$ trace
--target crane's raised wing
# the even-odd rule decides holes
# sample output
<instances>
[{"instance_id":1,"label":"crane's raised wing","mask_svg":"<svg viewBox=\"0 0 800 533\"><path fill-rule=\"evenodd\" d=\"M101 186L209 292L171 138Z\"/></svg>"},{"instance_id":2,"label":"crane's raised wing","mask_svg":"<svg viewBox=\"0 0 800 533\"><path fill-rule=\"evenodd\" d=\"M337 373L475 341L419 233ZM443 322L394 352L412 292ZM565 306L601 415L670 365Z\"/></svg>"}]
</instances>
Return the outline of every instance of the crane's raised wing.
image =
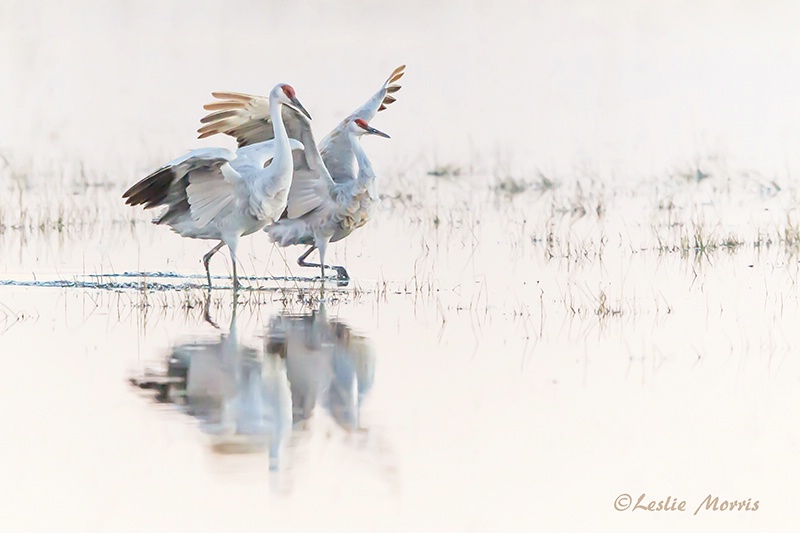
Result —
<instances>
[{"instance_id":1,"label":"crane's raised wing","mask_svg":"<svg viewBox=\"0 0 800 533\"><path fill-rule=\"evenodd\" d=\"M401 65L394 70L378 91L363 104L335 127L322 141L319 148L324 162L333 180L338 183L342 183L356 179L356 173L353 154L347 139L347 129L350 123L359 118L369 122L380 111L384 110L389 105L397 100L393 95L402 87L396 83L404 74L405 65Z\"/></svg>"},{"instance_id":2,"label":"crane's raised wing","mask_svg":"<svg viewBox=\"0 0 800 533\"><path fill-rule=\"evenodd\" d=\"M248 149L251 145L273 139L274 131L269 111L269 98L260 96L230 92L215 92L211 94L221 101L205 105L204 108L213 112L200 119L205 126L198 129L199 139L220 133L235 137L240 147L240 151ZM282 108L282 118L289 137L300 141L304 148L303 152L293 152L294 170L287 211L289 218L296 218L318 207L322 199L322 194L329 195L328 191L333 184L316 146L309 120L301 113L286 104ZM314 199L316 193L318 198Z\"/></svg>"},{"instance_id":3,"label":"crane's raised wing","mask_svg":"<svg viewBox=\"0 0 800 533\"><path fill-rule=\"evenodd\" d=\"M201 119L202 126L197 130L200 139L217 134L223 134L236 138L239 148L253 144L273 139L274 133L269 108L269 97L233 92L213 92L212 94L218 101L204 105L204 110L213 111ZM300 139L301 130L303 126L302 121L298 122L298 117L306 118L295 109L287 105L282 105L282 117L289 138Z\"/></svg>"},{"instance_id":4,"label":"crane's raised wing","mask_svg":"<svg viewBox=\"0 0 800 533\"><path fill-rule=\"evenodd\" d=\"M301 141L304 150L293 152L294 169L285 216L292 218L298 218L318 208L326 202L331 200L331 190L334 184L317 148L309 119L293 108L283 105L282 116L289 138ZM269 98L241 93L224 92L215 92L211 94L222 101L203 106L212 112L200 121L206 125L198 130L201 138L220 133L235 137L240 145L239 152L244 152L254 145L274 138L274 132L269 112Z\"/></svg>"},{"instance_id":5,"label":"crane's raised wing","mask_svg":"<svg viewBox=\"0 0 800 533\"><path fill-rule=\"evenodd\" d=\"M392 95L401 89L401 86L395 83L404 75L405 65L401 65L395 69L376 93L371 97L360 107L349 116L345 121L360 118L369 123L377 112L384 110L389 105L396 101L396 98Z\"/></svg>"}]
</instances>

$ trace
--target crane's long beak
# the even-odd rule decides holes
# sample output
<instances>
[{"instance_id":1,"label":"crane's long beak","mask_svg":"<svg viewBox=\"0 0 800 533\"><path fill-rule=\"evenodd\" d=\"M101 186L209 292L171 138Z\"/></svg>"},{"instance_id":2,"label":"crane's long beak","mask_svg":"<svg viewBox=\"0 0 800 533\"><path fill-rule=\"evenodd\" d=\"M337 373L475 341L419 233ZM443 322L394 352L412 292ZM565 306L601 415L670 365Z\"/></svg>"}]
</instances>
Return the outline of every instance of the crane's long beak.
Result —
<instances>
[{"instance_id":1,"label":"crane's long beak","mask_svg":"<svg viewBox=\"0 0 800 533\"><path fill-rule=\"evenodd\" d=\"M306 116L310 120L311 120L311 116L299 101L296 97L292 97L290 100L295 107Z\"/></svg>"},{"instance_id":2,"label":"crane's long beak","mask_svg":"<svg viewBox=\"0 0 800 533\"><path fill-rule=\"evenodd\" d=\"M387 134L370 126L364 129L367 133L376 135L389 139L392 138Z\"/></svg>"}]
</instances>

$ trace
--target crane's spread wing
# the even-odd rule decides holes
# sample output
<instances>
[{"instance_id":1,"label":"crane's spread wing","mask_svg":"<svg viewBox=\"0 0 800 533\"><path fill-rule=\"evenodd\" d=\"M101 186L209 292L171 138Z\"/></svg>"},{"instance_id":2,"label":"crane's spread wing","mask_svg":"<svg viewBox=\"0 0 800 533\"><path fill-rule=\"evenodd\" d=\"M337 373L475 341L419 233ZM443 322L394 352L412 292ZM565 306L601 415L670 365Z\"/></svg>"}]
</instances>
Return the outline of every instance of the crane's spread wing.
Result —
<instances>
[{"instance_id":1,"label":"crane's spread wing","mask_svg":"<svg viewBox=\"0 0 800 533\"><path fill-rule=\"evenodd\" d=\"M392 95L400 90L401 86L395 83L404 75L405 65L401 65L393 71L378 91L361 106L342 121L324 138L319 147L323 160L333 180L338 183L343 183L357 178L352 151L348 145L347 136L347 128L350 122L360 118L366 121L370 122L377 112L382 111L397 99Z\"/></svg>"},{"instance_id":2,"label":"crane's spread wing","mask_svg":"<svg viewBox=\"0 0 800 533\"><path fill-rule=\"evenodd\" d=\"M143 205L145 209L161 206L167 206L167 210L154 222L161 224L170 224L183 218L188 214L196 228L202 228L227 209L231 208L236 199L242 180L241 176L230 164L236 157L229 150L217 148L195 150L166 164L127 190L123 195L128 205Z\"/></svg>"},{"instance_id":3,"label":"crane's spread wing","mask_svg":"<svg viewBox=\"0 0 800 533\"><path fill-rule=\"evenodd\" d=\"M201 119L202 126L198 129L198 138L202 139L217 134L224 134L236 138L240 148L249 145L273 139L274 135L269 109L269 101L268 97L232 92L213 92L212 96L220 100L206 105L203 108L212 112ZM287 105L282 105L282 116L289 138L300 139L300 132L302 125L297 118L304 116L293 108Z\"/></svg>"},{"instance_id":4,"label":"crane's spread wing","mask_svg":"<svg viewBox=\"0 0 800 533\"><path fill-rule=\"evenodd\" d=\"M319 153L308 119L294 108L284 105L282 109L282 118L290 140L299 140L303 151L293 153L294 171L288 198L286 213L289 218L297 218L317 208L330 197L330 193L333 183ZM269 101L267 97L229 92L215 92L211 94L220 100L203 107L213 112L201 119L204 124L198 131L200 138L220 133L235 137L240 147L238 153L250 150L251 146L274 139L274 131L269 111Z\"/></svg>"},{"instance_id":5,"label":"crane's spread wing","mask_svg":"<svg viewBox=\"0 0 800 533\"><path fill-rule=\"evenodd\" d=\"M384 83L381 88L360 107L349 116L345 121L360 118L368 122L370 122L377 112L384 110L389 105L397 100L392 94L400 90L402 86L395 84L404 74L405 65L401 65L394 70Z\"/></svg>"},{"instance_id":6,"label":"crane's spread wing","mask_svg":"<svg viewBox=\"0 0 800 533\"><path fill-rule=\"evenodd\" d=\"M171 206L179 201L176 195L181 196L185 191L185 184L180 183L192 171L208 167L218 167L234 159L234 154L227 149L215 148L205 148L190 151L186 154L167 163L129 188L123 195L127 205L135 206L142 205L147 209L167 205Z\"/></svg>"},{"instance_id":7,"label":"crane's spread wing","mask_svg":"<svg viewBox=\"0 0 800 533\"><path fill-rule=\"evenodd\" d=\"M189 180L186 192L192 218L197 227L205 227L221 213L229 208L235 199L234 189L221 175L220 168L211 167L196 170L188 174Z\"/></svg>"}]
</instances>

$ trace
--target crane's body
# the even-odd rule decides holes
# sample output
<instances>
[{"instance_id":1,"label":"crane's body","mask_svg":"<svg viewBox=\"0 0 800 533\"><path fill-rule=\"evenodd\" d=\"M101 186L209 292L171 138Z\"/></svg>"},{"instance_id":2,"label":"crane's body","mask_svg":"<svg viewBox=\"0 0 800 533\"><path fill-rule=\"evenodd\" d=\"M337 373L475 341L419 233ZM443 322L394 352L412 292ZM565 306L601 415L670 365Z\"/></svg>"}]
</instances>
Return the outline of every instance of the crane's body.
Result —
<instances>
[{"instance_id":1,"label":"crane's body","mask_svg":"<svg viewBox=\"0 0 800 533\"><path fill-rule=\"evenodd\" d=\"M368 222L380 201L377 189L376 177L368 158L358 140L359 135L374 132L382 134L359 119L358 123L353 121L345 134L348 140L347 149L356 165L346 167L358 172L353 177L337 172L338 182L331 176L327 179L318 178L316 182L307 183L297 180L293 183L286 215L264 229L273 241L283 247L291 245L305 245L310 247L298 260L299 265L319 267L324 279L324 258L328 243L337 242ZM319 265L306 263L305 259L315 248L319 250L321 260ZM340 266L331 266L342 280L350 279L346 269ZM341 152L336 152L336 158L342 158ZM324 151L321 155L324 162Z\"/></svg>"},{"instance_id":2,"label":"crane's body","mask_svg":"<svg viewBox=\"0 0 800 533\"><path fill-rule=\"evenodd\" d=\"M287 205L294 165L292 150L303 149L302 143L288 137L281 115L281 109L284 104L294 105L305 112L290 86L279 83L270 94L268 106L275 123L274 136L271 140L240 147L235 154L229 150L220 148L197 149L168 163L127 190L123 195L128 206L144 205L145 209L166 206L166 210L152 222L159 224L166 224L183 237L216 240L220 241L203 259L210 288L211 284L209 265L210 258L224 245L229 246L233 267L233 287L239 286L236 270L236 251L240 237L254 233L277 220Z\"/></svg>"},{"instance_id":3,"label":"crane's body","mask_svg":"<svg viewBox=\"0 0 800 533\"><path fill-rule=\"evenodd\" d=\"M396 100L392 94L401 88L394 84L404 73L404 65L394 71L378 91L367 102L341 122L317 147L308 122L298 113L286 109L283 116L291 135L301 140L304 146L303 155L295 154L294 173L286 210L279 220L265 227L272 240L281 246L306 245L310 247L297 261L302 266L320 267L323 280L326 268L335 269L340 280L349 280L345 267L325 265L325 255L328 243L343 239L370 219L379 201L376 176L359 140L360 135L373 134L389 138L385 134L369 126L367 122L379 111ZM215 111L202 119L206 125L198 130L201 138L218 133L234 136L241 147L270 139L273 134L272 117L265 113L266 98L238 93L214 93L214 97L224 100L207 105L206 109ZM305 263L305 259L316 247L320 253L320 264Z\"/></svg>"}]
</instances>

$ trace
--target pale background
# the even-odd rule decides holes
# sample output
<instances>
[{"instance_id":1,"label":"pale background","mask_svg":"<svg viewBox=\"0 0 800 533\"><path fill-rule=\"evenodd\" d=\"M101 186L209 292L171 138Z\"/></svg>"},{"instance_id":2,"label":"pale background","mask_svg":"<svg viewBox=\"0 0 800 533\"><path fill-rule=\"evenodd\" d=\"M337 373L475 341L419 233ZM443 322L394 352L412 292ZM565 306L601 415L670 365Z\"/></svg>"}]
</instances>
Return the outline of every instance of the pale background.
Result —
<instances>
[{"instance_id":1,"label":"pale background","mask_svg":"<svg viewBox=\"0 0 800 533\"><path fill-rule=\"evenodd\" d=\"M409 201L387 199L375 221L332 250L332 261L346 262L360 293L339 292L329 312L371 337L376 350L376 382L364 405L365 433L352 436L319 412L276 475L263 455L221 456L212 452L197 425L176 409L160 408L127 385L127 377L162 362L170 347L198 335L215 335L196 308L184 309L199 291L154 293L0 286L0 530L306 530L776 531L796 529L800 446L800 347L795 176L800 169L800 6L792 2L363 2L186 1L48 2L0 0L0 153L4 158L0 214L0 279L29 282L133 271L202 272L198 258L210 247L147 224L150 215L124 207L119 197L124 188L190 147L234 144L228 139L195 140L198 121L213 89L265 94L278 82L291 83L313 119L318 138L372 94L397 64L408 65L396 103L372 121L393 140L364 139L386 196L413 195ZM300 273L291 266L300 249L277 253L262 234L242 243L245 271L252 275ZM687 513L617 512L612 505L619 493L687 499ZM238 313L242 342L259 347L267 321L284 306L268 297ZM690 514L709 492L723 498L760 500L759 512ZM735 237L743 244L704 252L694 244L697 233L717 243ZM513 197L494 188L507 177L531 186ZM228 329L230 294L220 290L217 321ZM437 179L426 173L444 164L462 169L460 177ZM537 190L539 171L561 187ZM223 257L211 265L220 276L231 271ZM694 182L697 169L712 177Z\"/></svg>"}]
</instances>

